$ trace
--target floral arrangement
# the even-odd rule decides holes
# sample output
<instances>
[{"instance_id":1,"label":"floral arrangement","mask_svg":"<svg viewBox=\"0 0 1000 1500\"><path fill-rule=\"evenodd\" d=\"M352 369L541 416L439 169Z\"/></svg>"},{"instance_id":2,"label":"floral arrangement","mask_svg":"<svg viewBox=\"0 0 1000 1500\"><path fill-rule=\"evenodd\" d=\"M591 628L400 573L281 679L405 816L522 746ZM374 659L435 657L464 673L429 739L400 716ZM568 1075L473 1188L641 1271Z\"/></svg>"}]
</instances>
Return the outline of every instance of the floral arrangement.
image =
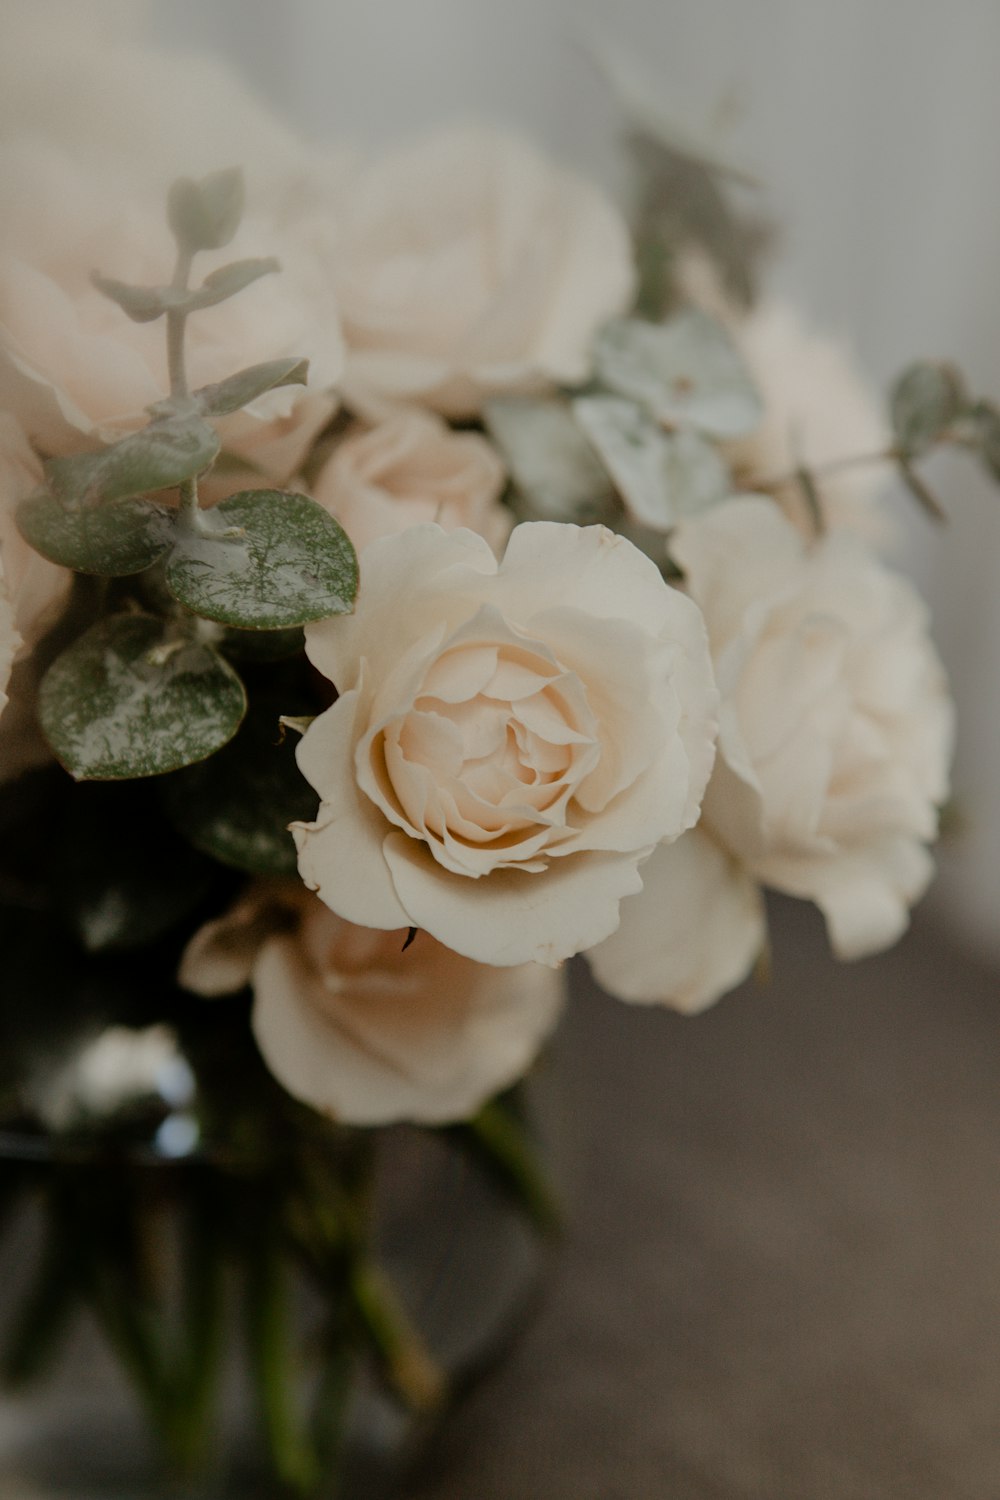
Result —
<instances>
[{"instance_id":1,"label":"floral arrangement","mask_svg":"<svg viewBox=\"0 0 1000 1500\"><path fill-rule=\"evenodd\" d=\"M180 135L164 102L171 64L147 57L139 90L135 58L110 50L83 70L50 54L43 91L61 107L0 136L4 220L0 290L0 882L8 963L6 1117L64 1161L82 1142L196 1159L212 1176L189 1195L202 1299L178 1314L188 1341L175 1363L163 1352L126 1251L148 1205L122 1167L104 1198L66 1172L44 1178L53 1228L47 1261L3 1360L8 1379L26 1379L74 1302L89 1302L124 1358L176 1463L196 1466L210 1440L215 1344L205 1269L237 1261L258 1289L250 1329L272 1464L293 1489L313 1489L328 1449L290 1418L266 1291L289 1244L331 1299L330 1368L363 1346L407 1401L433 1404L441 1383L369 1253L364 1206L372 1128L402 1121L451 1130L539 1218L550 1213L514 1091L554 1030L564 1000L559 966L582 953L611 995L696 1012L742 982L767 952L765 889L816 902L839 958L868 955L896 941L930 878L939 810L947 795L953 712L920 597L881 557L888 526L877 483L888 469L936 509L916 464L937 443L960 444L998 473L1000 414L947 365L920 361L900 376L883 418L843 351L755 292L764 235L729 167L680 147L647 118L632 118L633 225L601 190L499 129L454 129L376 158L306 148L215 74ZM76 1214L77 1271L54 1271L65 1214ZM112 91L124 98L114 131L93 101ZM262 1163L250 1185L238 1153ZM239 139L247 175L228 165Z\"/></svg>"}]
</instances>

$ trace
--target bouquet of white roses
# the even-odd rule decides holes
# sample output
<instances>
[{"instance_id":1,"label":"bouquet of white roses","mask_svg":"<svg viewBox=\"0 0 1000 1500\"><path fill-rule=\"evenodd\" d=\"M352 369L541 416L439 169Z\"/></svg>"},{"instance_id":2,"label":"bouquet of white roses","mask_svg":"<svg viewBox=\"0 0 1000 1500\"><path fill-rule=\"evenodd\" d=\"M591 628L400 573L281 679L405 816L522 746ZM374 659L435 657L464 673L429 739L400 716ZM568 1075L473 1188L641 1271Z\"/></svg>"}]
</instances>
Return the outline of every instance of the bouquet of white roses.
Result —
<instances>
[{"instance_id":1,"label":"bouquet of white roses","mask_svg":"<svg viewBox=\"0 0 1000 1500\"><path fill-rule=\"evenodd\" d=\"M189 1198L200 1268L236 1259L258 1288L289 1246L308 1263L338 1311L332 1358L367 1341L406 1398L427 1403L440 1386L366 1253L361 1130L398 1121L450 1127L540 1216L546 1203L511 1094L553 1029L563 1001L558 966L582 953L612 995L696 1011L739 983L766 952L765 888L817 902L839 957L859 957L893 943L928 882L952 739L952 708L919 596L882 561L877 467L889 465L933 508L914 463L937 442L960 443L998 471L1000 415L945 364L914 364L893 388L886 427L843 353L755 294L759 226L735 204L729 172L635 121L634 230L604 193L500 130L456 129L376 159L323 156L256 118L245 127L246 175L218 160L219 132L187 143L194 176L160 182L177 157L156 102L157 61L125 104L114 146L92 112L114 54L83 75L55 55L47 88L66 90L59 125L37 117L1 137L0 384L0 859L6 956L7 1118L56 1153L152 1140L154 1155L194 1155L209 1176ZM88 1301L127 1360L177 1463L196 1464L211 1432L211 1352L203 1304L189 1308L185 1357L174 1365L138 1315L127 1244L145 1208L120 1175L97 1213L91 1189L64 1172L47 1182L55 1248L68 1212L88 1247L73 1277L44 1267L33 1310ZM255 1302L264 1421L277 1474L304 1491L317 1484L323 1451L286 1422ZM154 1089L141 1059L176 1060L185 1055L181 1093ZM5 1355L10 1377L37 1364L30 1316ZM231 136L247 101L226 95Z\"/></svg>"}]
</instances>

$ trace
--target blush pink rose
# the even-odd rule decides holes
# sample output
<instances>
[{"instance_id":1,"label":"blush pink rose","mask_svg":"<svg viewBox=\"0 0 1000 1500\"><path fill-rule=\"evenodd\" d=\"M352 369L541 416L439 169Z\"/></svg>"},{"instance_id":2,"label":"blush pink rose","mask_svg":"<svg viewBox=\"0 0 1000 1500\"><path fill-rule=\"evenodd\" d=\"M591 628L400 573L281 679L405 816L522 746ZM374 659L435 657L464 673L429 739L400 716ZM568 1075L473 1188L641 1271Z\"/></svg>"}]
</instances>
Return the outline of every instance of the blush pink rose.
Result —
<instances>
[{"instance_id":1,"label":"blush pink rose","mask_svg":"<svg viewBox=\"0 0 1000 1500\"><path fill-rule=\"evenodd\" d=\"M373 540L423 522L437 522L448 531L462 526L483 535L496 551L501 551L513 524L511 514L498 502L505 480L505 470L494 448L477 433L454 432L438 416L417 410L398 413L370 429L351 433L338 445L311 487L312 496L340 522L359 551Z\"/></svg>"},{"instance_id":2,"label":"blush pink rose","mask_svg":"<svg viewBox=\"0 0 1000 1500\"><path fill-rule=\"evenodd\" d=\"M422 933L404 950L407 931L386 932L360 928L340 919L298 883L262 882L254 886L226 915L202 928L189 944L182 961L180 983L203 995L220 995L251 985L254 995L252 1025L264 1059L283 1086L297 1098L339 1121L360 1125L379 1125L405 1120L438 1125L469 1116L492 1095L521 1077L554 1027L562 1006L560 977L540 965L495 970L463 958Z\"/></svg>"}]
</instances>

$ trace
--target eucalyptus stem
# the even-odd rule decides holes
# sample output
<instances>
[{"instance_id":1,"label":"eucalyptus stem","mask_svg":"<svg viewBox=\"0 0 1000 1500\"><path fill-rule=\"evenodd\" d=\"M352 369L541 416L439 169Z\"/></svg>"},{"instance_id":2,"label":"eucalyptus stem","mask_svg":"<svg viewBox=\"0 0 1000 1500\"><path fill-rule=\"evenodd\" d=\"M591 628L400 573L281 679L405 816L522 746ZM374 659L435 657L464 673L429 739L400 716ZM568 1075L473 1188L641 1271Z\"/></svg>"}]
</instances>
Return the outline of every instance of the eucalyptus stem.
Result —
<instances>
[{"instance_id":1,"label":"eucalyptus stem","mask_svg":"<svg viewBox=\"0 0 1000 1500\"><path fill-rule=\"evenodd\" d=\"M166 313L168 367L171 396L182 397L189 394L184 350L187 310L175 307ZM174 273L171 284L172 289L179 292L187 292L193 257L193 253L182 244L179 248Z\"/></svg>"}]
</instances>

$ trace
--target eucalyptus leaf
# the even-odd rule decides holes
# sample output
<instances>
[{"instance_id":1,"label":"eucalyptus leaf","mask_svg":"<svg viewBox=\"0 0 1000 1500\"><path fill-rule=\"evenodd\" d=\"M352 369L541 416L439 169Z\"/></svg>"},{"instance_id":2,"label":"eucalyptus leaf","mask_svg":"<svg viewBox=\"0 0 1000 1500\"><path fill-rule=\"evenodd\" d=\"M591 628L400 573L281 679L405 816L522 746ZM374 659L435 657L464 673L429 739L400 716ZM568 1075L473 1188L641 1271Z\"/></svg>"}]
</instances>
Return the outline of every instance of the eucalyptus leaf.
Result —
<instances>
[{"instance_id":1,"label":"eucalyptus leaf","mask_svg":"<svg viewBox=\"0 0 1000 1500\"><path fill-rule=\"evenodd\" d=\"M197 181L185 178L175 181L169 190L167 215L169 225L179 244L190 253L223 247L231 240L242 218L245 199L245 186L242 172L238 167L215 172Z\"/></svg>"},{"instance_id":2,"label":"eucalyptus leaf","mask_svg":"<svg viewBox=\"0 0 1000 1500\"><path fill-rule=\"evenodd\" d=\"M294 875L297 867L296 848L287 824L295 820L312 820L316 814L319 798L297 767L294 739L283 732L278 719L289 703L271 692L253 701L239 734L218 755L169 777L160 786L171 821L196 848L227 865L258 875Z\"/></svg>"},{"instance_id":3,"label":"eucalyptus leaf","mask_svg":"<svg viewBox=\"0 0 1000 1500\"><path fill-rule=\"evenodd\" d=\"M169 311L185 307L190 293L180 289L166 286L134 286L93 272L91 280L95 287L116 304L135 322L143 323L155 320Z\"/></svg>"},{"instance_id":4,"label":"eucalyptus leaf","mask_svg":"<svg viewBox=\"0 0 1000 1500\"><path fill-rule=\"evenodd\" d=\"M264 276L281 270L280 261L274 257L244 259L221 267L206 276L201 287L188 293L190 311L201 310L227 300Z\"/></svg>"},{"instance_id":5,"label":"eucalyptus leaf","mask_svg":"<svg viewBox=\"0 0 1000 1500\"><path fill-rule=\"evenodd\" d=\"M995 480L1000 481L1000 411L989 401L980 401L975 406L972 413L980 456L988 471Z\"/></svg>"},{"instance_id":6,"label":"eucalyptus leaf","mask_svg":"<svg viewBox=\"0 0 1000 1500\"><path fill-rule=\"evenodd\" d=\"M69 509L45 490L22 502L17 511L16 520L21 534L34 549L50 561L80 572L108 577L128 576L146 570L168 549L173 533L173 519L166 509L149 500L133 498L103 506Z\"/></svg>"},{"instance_id":7,"label":"eucalyptus leaf","mask_svg":"<svg viewBox=\"0 0 1000 1500\"><path fill-rule=\"evenodd\" d=\"M53 663L42 682L38 701L41 724L58 759L76 779L116 780L163 774L203 759L225 745L235 733L246 711L246 696L238 675L212 648L196 642L175 639L165 621L143 614L110 615L93 626Z\"/></svg>"},{"instance_id":8,"label":"eucalyptus leaf","mask_svg":"<svg viewBox=\"0 0 1000 1500\"><path fill-rule=\"evenodd\" d=\"M524 397L508 397L487 402L484 412L486 424L533 519L585 524L606 519L613 508L613 489L590 444L580 431L568 407L561 402Z\"/></svg>"},{"instance_id":9,"label":"eucalyptus leaf","mask_svg":"<svg viewBox=\"0 0 1000 1500\"><path fill-rule=\"evenodd\" d=\"M660 422L672 427L690 426L718 439L736 438L755 430L764 414L761 400L743 360L727 333L716 321L698 309L685 308L662 324L633 318L616 320L605 325L597 335L594 351L596 375L601 384L646 406Z\"/></svg>"},{"instance_id":10,"label":"eucalyptus leaf","mask_svg":"<svg viewBox=\"0 0 1000 1500\"><path fill-rule=\"evenodd\" d=\"M357 557L345 532L321 506L304 495L270 490L249 490L229 498L207 514L214 531L180 531L167 565L166 582L175 598L201 617L246 629L277 630L352 611L358 583Z\"/></svg>"},{"instance_id":11,"label":"eucalyptus leaf","mask_svg":"<svg viewBox=\"0 0 1000 1500\"><path fill-rule=\"evenodd\" d=\"M308 375L308 359L288 358L269 361L249 367L217 384L201 388L193 394L203 415L211 417L223 416L243 408L268 391L277 387L306 384Z\"/></svg>"},{"instance_id":12,"label":"eucalyptus leaf","mask_svg":"<svg viewBox=\"0 0 1000 1500\"><path fill-rule=\"evenodd\" d=\"M926 450L966 410L967 400L963 379L957 368L950 364L919 360L907 368L896 381L890 396L890 410L893 429L899 448L908 456L913 457Z\"/></svg>"},{"instance_id":13,"label":"eucalyptus leaf","mask_svg":"<svg viewBox=\"0 0 1000 1500\"><path fill-rule=\"evenodd\" d=\"M658 532L667 531L685 516L695 515L726 497L731 491L729 471L715 447L697 431L682 429L667 434L644 409L619 396L578 397L573 404L573 412L606 467L633 519Z\"/></svg>"},{"instance_id":14,"label":"eucalyptus leaf","mask_svg":"<svg viewBox=\"0 0 1000 1500\"><path fill-rule=\"evenodd\" d=\"M219 451L220 442L211 425L196 415L164 418L98 452L48 460L44 467L47 486L54 498L69 508L117 501L175 486L207 469Z\"/></svg>"}]
</instances>

